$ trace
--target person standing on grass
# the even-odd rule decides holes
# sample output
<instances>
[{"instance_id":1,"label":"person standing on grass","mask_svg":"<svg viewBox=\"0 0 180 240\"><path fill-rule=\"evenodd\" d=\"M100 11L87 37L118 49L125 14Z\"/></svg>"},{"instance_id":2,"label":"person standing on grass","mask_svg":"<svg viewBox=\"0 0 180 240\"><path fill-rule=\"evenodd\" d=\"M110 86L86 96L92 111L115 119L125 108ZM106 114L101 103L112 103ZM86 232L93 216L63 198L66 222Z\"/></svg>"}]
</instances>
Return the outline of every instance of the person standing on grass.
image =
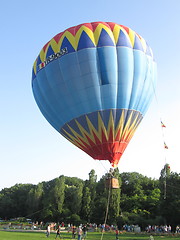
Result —
<instances>
[{"instance_id":1,"label":"person standing on grass","mask_svg":"<svg viewBox=\"0 0 180 240\"><path fill-rule=\"evenodd\" d=\"M72 238L75 239L76 235L76 227L74 226L72 226Z\"/></svg>"},{"instance_id":2,"label":"person standing on grass","mask_svg":"<svg viewBox=\"0 0 180 240\"><path fill-rule=\"evenodd\" d=\"M46 237L49 237L50 235L50 225L48 225L47 228Z\"/></svg>"},{"instance_id":3,"label":"person standing on grass","mask_svg":"<svg viewBox=\"0 0 180 240\"><path fill-rule=\"evenodd\" d=\"M82 238L82 230L81 226L79 226L78 231L78 240L81 240Z\"/></svg>"},{"instance_id":4,"label":"person standing on grass","mask_svg":"<svg viewBox=\"0 0 180 240\"><path fill-rule=\"evenodd\" d=\"M83 233L83 239L85 240L87 235L87 226L85 224L82 229Z\"/></svg>"},{"instance_id":5,"label":"person standing on grass","mask_svg":"<svg viewBox=\"0 0 180 240\"><path fill-rule=\"evenodd\" d=\"M118 227L115 231L116 236L116 240L118 240L119 232Z\"/></svg>"},{"instance_id":6,"label":"person standing on grass","mask_svg":"<svg viewBox=\"0 0 180 240\"><path fill-rule=\"evenodd\" d=\"M57 229L55 240L59 235L59 238L61 238L61 234L60 229L61 231L60 224Z\"/></svg>"}]
</instances>

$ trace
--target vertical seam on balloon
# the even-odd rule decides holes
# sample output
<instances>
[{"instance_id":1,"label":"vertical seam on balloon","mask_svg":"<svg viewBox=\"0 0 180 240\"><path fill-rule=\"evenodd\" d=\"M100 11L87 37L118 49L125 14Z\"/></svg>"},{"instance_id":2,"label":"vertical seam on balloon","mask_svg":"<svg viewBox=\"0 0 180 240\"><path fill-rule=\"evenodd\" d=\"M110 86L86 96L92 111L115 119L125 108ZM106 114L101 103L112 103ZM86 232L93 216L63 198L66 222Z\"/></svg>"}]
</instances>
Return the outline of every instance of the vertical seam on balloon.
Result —
<instances>
[{"instance_id":1,"label":"vertical seam on balloon","mask_svg":"<svg viewBox=\"0 0 180 240\"><path fill-rule=\"evenodd\" d=\"M113 32L111 29L113 39L114 41L114 43L116 51L115 50L116 56L116 60L115 62L117 71L116 80L116 93L115 93L116 95L115 100L116 98L115 105L114 117L112 113L113 110L111 108L111 113L114 123L113 121L113 126L111 127L115 128L113 130L113 141L115 141L115 129L116 125L115 127L116 118L117 104L118 88L118 67L117 58L118 60L117 55L117 51L116 40ZM112 147L111 149L111 153L113 153ZM111 30L110 26L109 27Z\"/></svg>"},{"instance_id":2,"label":"vertical seam on balloon","mask_svg":"<svg viewBox=\"0 0 180 240\"><path fill-rule=\"evenodd\" d=\"M81 76L82 76L81 71L79 60L78 53L78 52L76 49L76 56L78 64L80 75ZM78 122L77 120L76 123L76 124L80 131L80 126L81 126ZM85 138L84 131L83 129L83 132L81 131L83 135L83 138L88 140L86 136ZM93 147L92 149L93 155L96 153L93 151ZM78 42L77 44L77 48L78 48ZM85 115L87 116L86 113ZM86 121L87 123L87 118ZM82 102L83 104L83 101ZM88 127L89 129L89 126Z\"/></svg>"},{"instance_id":3,"label":"vertical seam on balloon","mask_svg":"<svg viewBox=\"0 0 180 240\"><path fill-rule=\"evenodd\" d=\"M76 47L76 56L78 64L80 75L81 76L82 76L82 72L80 66L79 60L79 56L78 52L80 51L77 50L78 48L78 44L82 33L84 30L87 34L87 30L86 32L85 29L86 27L84 26L80 27L76 33L76 28L79 26L76 26L75 29L76 35L77 35L79 36L75 36L75 41L77 42L75 42L77 47ZM92 39L93 36L94 38L93 32L89 29L92 34L91 39L94 43L94 39ZM85 108L84 103L85 102L81 99L82 100L81 103L83 107L84 110ZM87 98L86 98L87 100L89 99ZM84 111L83 111L84 113L86 112ZM88 35L89 37L89 34Z\"/></svg>"},{"instance_id":4,"label":"vertical seam on balloon","mask_svg":"<svg viewBox=\"0 0 180 240\"><path fill-rule=\"evenodd\" d=\"M51 116L51 113L48 114L49 110L47 113L46 108L45 109L41 103L40 106L41 104L43 111L44 109L45 114L46 112L49 120L47 121L54 123L55 128L58 129L57 126L56 122L55 122ZM42 98L45 103L46 101L46 99L40 87L39 86L38 76L36 76L36 83L38 87L40 95L39 93L38 95ZM53 112L53 116L54 114L54 113L49 105L48 103L48 108L49 108L51 112ZM50 120L51 118L51 122ZM40 104L40 101L39 102Z\"/></svg>"},{"instance_id":5,"label":"vertical seam on balloon","mask_svg":"<svg viewBox=\"0 0 180 240\"><path fill-rule=\"evenodd\" d=\"M99 60L98 48L97 47L98 41L96 44L96 60L97 70L97 74L99 82L99 86L100 100L100 111L98 111L99 113L98 113L100 116L100 112L101 112L101 113L103 117L103 110L102 112L103 107L102 91L101 86L102 86L101 77L100 67ZM103 152L103 148L101 144L101 152ZM94 37L94 32L93 30L93 35L96 43L95 35ZM98 129L99 127L99 117L98 119ZM91 24L91 25L93 29L92 22Z\"/></svg>"},{"instance_id":6,"label":"vertical seam on balloon","mask_svg":"<svg viewBox=\"0 0 180 240\"><path fill-rule=\"evenodd\" d=\"M142 86L140 94L140 97L136 105L136 111L139 107L139 105L141 101L143 92L144 92L144 89L147 76L148 69L147 68L147 64L146 66L146 72L144 76L143 82L143 86ZM147 59L147 55L143 52L145 59ZM137 51L139 50L133 50L133 52Z\"/></svg>"},{"instance_id":7,"label":"vertical seam on balloon","mask_svg":"<svg viewBox=\"0 0 180 240\"><path fill-rule=\"evenodd\" d=\"M48 116L49 119L49 115L41 103L40 104L39 97L37 97L37 93L35 96L34 91L34 87L33 90L34 97L36 101L39 108L43 115L44 116ZM38 85L37 79L35 80L36 82L37 87L39 90L40 93L40 89ZM46 117L44 118L48 119ZM55 127L55 124L54 125Z\"/></svg>"},{"instance_id":8,"label":"vertical seam on balloon","mask_svg":"<svg viewBox=\"0 0 180 240\"><path fill-rule=\"evenodd\" d=\"M78 52L76 49L76 56L78 63L79 70L80 72L80 76L82 76L82 72L80 66L78 54ZM77 48L78 50L78 44L80 37L79 35L79 38L75 38L75 41L78 41L76 42ZM92 147L93 156L94 154L95 156L95 153ZM94 33L92 31L92 37L94 37ZM87 119L86 117L86 121L87 123ZM79 125L77 125L78 127L79 129ZM80 31L79 29L78 31ZM85 110L85 107L84 108ZM89 126L88 127L89 129ZM90 132L90 129L89 130Z\"/></svg>"},{"instance_id":9,"label":"vertical seam on balloon","mask_svg":"<svg viewBox=\"0 0 180 240\"><path fill-rule=\"evenodd\" d=\"M141 96L137 105L137 109L138 109L140 104L142 100L142 94L144 91L145 84L147 77L149 69L147 58L147 56L144 52L146 59L146 71L143 83L142 91L141 92Z\"/></svg>"},{"instance_id":10,"label":"vertical seam on balloon","mask_svg":"<svg viewBox=\"0 0 180 240\"><path fill-rule=\"evenodd\" d=\"M68 87L67 82L65 78L64 79L64 74L60 74L62 75L62 79L64 84L65 84L67 91L68 92L71 97L72 95L70 91L69 86ZM60 61L62 60L60 59L58 59L58 63L60 71L62 73ZM60 126L59 133L61 128ZM65 125L65 121L63 121L64 123ZM73 111L73 109L70 110ZM70 118L70 120L71 120L71 119Z\"/></svg>"},{"instance_id":11,"label":"vertical seam on balloon","mask_svg":"<svg viewBox=\"0 0 180 240\"><path fill-rule=\"evenodd\" d=\"M134 40L132 41L134 47L134 43L133 42L134 42L135 38L135 36L136 34L139 39L141 39L139 37L135 32L131 30L131 34L129 34L129 37L131 41ZM133 60L134 62L133 67L135 64L135 58L134 60L135 56L134 53L136 53L134 52L138 50L132 49L133 51ZM132 95L133 91L131 91L131 95L129 103L129 107L128 108L129 110L130 105L132 101ZM133 78L132 87L133 87L135 79L134 80L134 75L133 73ZM143 81L143 85L141 93L142 93L144 87L144 83ZM140 41L141 43L144 50L143 43L141 41L141 40ZM136 110L138 105L137 103ZM144 51L143 53L145 54ZM135 72L135 67L134 70ZM133 39L132 38L133 35ZM127 115L128 117L128 114Z\"/></svg>"},{"instance_id":12,"label":"vertical seam on balloon","mask_svg":"<svg viewBox=\"0 0 180 240\"><path fill-rule=\"evenodd\" d=\"M118 82L120 81L118 81L119 77L119 71L118 67L119 67L118 61L117 46L116 44L116 56L117 62L116 60L117 68L117 78L116 93L116 108L114 118L114 124L116 123L117 113L116 115L117 111L117 106L118 100L119 86ZM116 125L114 125L115 129L116 129ZM115 137L116 139L116 136Z\"/></svg>"},{"instance_id":13,"label":"vertical seam on balloon","mask_svg":"<svg viewBox=\"0 0 180 240\"><path fill-rule=\"evenodd\" d=\"M150 57L152 62L151 63L152 65L149 71L150 71L150 77L149 75L150 79L149 88L152 88L152 92L151 95L147 96L152 99L154 94L155 94L154 81L153 82L154 78L155 77L151 77L154 76L155 72L154 71L155 65L154 67L155 63L156 62L154 62L152 57ZM146 106L147 102L145 102L143 106L143 112L145 115L145 109L147 112L147 107ZM147 60L149 57L150 56L147 56ZM153 74L152 72L153 70Z\"/></svg>"},{"instance_id":14,"label":"vertical seam on balloon","mask_svg":"<svg viewBox=\"0 0 180 240\"><path fill-rule=\"evenodd\" d=\"M129 99L129 103L128 106L127 111L124 111L125 116L124 117L124 126L123 127L121 136L119 144L120 146L120 142L121 142L124 131L125 130L128 119L129 113L131 113L131 110L129 108L131 101L132 92L134 80L134 73L132 77L133 78L132 81L131 91L131 95ZM133 74L134 72L134 51L133 54L133 66L132 64L133 68ZM133 52L133 47L132 50Z\"/></svg>"},{"instance_id":15,"label":"vertical seam on balloon","mask_svg":"<svg viewBox=\"0 0 180 240\"><path fill-rule=\"evenodd\" d=\"M135 59L135 54L134 54L136 50L134 49L135 39L136 35L140 41L141 44L143 49L144 49L143 44L141 40L139 35L135 33L132 29L129 28L129 32L128 36L129 34L129 39L132 44L133 56L134 63L133 66L135 65L135 61L134 57ZM132 95L133 91L131 91L131 95L129 105L130 106L132 98ZM133 73L133 76L132 89L134 84L135 78L134 80L134 75ZM134 67L134 71L135 73L135 69ZM129 110L129 107L128 108Z\"/></svg>"},{"instance_id":16,"label":"vertical seam on balloon","mask_svg":"<svg viewBox=\"0 0 180 240\"><path fill-rule=\"evenodd\" d=\"M51 107L50 106L49 101L45 101L47 102L49 107L52 111L54 116L55 116L56 120L57 118L59 123L59 120L61 123L61 119L60 119L58 115L57 117L56 111L53 111L55 110ZM46 76L47 84L49 85L49 87L51 90L52 92L52 88L50 87L51 86L49 80L47 73L47 68L44 68L45 76ZM57 125L56 129L59 129L58 123L55 125ZM56 96L55 99L57 99Z\"/></svg>"},{"instance_id":17,"label":"vertical seam on balloon","mask_svg":"<svg viewBox=\"0 0 180 240\"><path fill-rule=\"evenodd\" d=\"M64 80L64 75L62 74L61 65L60 63L61 59L57 59L56 61L58 61L58 68L60 73L62 77L63 82L65 83L66 88L68 91L69 93L69 88L68 90L67 85L65 81ZM63 118L62 122L63 120L63 124L59 127L58 131L60 132L60 131L62 127L65 123L65 121Z\"/></svg>"}]
</instances>

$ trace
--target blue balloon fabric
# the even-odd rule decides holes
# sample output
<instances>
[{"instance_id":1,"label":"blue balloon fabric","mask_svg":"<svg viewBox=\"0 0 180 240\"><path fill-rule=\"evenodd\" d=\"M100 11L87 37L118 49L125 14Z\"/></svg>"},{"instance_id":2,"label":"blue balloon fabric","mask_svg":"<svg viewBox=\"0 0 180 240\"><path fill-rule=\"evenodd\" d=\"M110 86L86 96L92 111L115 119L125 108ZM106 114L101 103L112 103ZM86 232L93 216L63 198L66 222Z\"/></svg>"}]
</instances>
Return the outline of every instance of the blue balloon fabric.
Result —
<instances>
[{"instance_id":1,"label":"blue balloon fabric","mask_svg":"<svg viewBox=\"0 0 180 240\"><path fill-rule=\"evenodd\" d=\"M96 22L82 24L68 29L58 34L43 47L33 66L32 85L34 97L42 113L53 127L71 142L95 159L102 160L109 160L113 167L117 166L118 162L147 110L153 97L157 74L156 64L154 60L152 51L144 39L132 30L124 26L115 23Z\"/></svg>"}]
</instances>

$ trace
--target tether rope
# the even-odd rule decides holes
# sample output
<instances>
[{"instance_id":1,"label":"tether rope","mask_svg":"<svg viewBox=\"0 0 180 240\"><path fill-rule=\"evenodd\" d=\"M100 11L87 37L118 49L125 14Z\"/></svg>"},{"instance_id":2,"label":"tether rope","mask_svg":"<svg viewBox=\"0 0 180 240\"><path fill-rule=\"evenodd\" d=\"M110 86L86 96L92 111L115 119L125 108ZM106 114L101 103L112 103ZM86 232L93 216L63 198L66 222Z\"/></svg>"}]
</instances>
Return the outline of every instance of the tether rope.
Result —
<instances>
[{"instance_id":1,"label":"tether rope","mask_svg":"<svg viewBox=\"0 0 180 240\"><path fill-rule=\"evenodd\" d=\"M166 128L166 127L163 122L162 120L161 113L159 109L158 99L157 96L154 84L153 85L153 81L152 83L151 81L153 89L156 103L157 105L157 109L158 113L161 126L162 134L161 132L162 136L163 144L164 144L164 148L165 150L168 149L168 145L167 147L165 140L164 128ZM166 199L166 195L167 193L166 189L167 185L166 183L167 171L167 167L166 154L164 154L164 159L165 165L164 163L165 168L164 171L165 169L165 174L164 179L165 177L164 184L164 199Z\"/></svg>"},{"instance_id":2,"label":"tether rope","mask_svg":"<svg viewBox=\"0 0 180 240\"><path fill-rule=\"evenodd\" d=\"M111 181L109 181L109 188L107 201L106 212L104 222L104 229L102 228L101 240L103 239L103 237L106 226L107 219L109 210L110 197L111 189Z\"/></svg>"}]
</instances>

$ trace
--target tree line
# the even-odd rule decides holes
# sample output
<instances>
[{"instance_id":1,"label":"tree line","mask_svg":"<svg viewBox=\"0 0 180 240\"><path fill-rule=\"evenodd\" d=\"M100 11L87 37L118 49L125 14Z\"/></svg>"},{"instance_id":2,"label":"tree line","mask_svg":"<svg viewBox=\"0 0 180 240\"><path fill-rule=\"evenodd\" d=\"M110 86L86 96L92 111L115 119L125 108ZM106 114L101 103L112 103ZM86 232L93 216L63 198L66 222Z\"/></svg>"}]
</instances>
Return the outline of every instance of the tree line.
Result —
<instances>
[{"instance_id":1,"label":"tree line","mask_svg":"<svg viewBox=\"0 0 180 240\"><path fill-rule=\"evenodd\" d=\"M159 225L170 224L173 230L180 222L180 174L171 172L167 163L161 171L159 179L152 179L135 172L125 172L120 174L118 168L114 170L114 176L118 179L120 188L116 189L109 189L105 184L109 174L105 174L98 182L95 171L91 170L89 174L89 179L85 181L76 177L61 176L50 181L40 183L36 185L30 184L17 184L9 188L5 188L0 191L0 218L9 220L8 219L20 217L30 218L34 221L52 222L60 222L71 223L76 225L82 223L91 223L102 224L104 221L108 202L109 204L107 220L107 224L111 224L118 225L120 229L125 224L138 224L143 230L148 225Z\"/></svg>"}]
</instances>

